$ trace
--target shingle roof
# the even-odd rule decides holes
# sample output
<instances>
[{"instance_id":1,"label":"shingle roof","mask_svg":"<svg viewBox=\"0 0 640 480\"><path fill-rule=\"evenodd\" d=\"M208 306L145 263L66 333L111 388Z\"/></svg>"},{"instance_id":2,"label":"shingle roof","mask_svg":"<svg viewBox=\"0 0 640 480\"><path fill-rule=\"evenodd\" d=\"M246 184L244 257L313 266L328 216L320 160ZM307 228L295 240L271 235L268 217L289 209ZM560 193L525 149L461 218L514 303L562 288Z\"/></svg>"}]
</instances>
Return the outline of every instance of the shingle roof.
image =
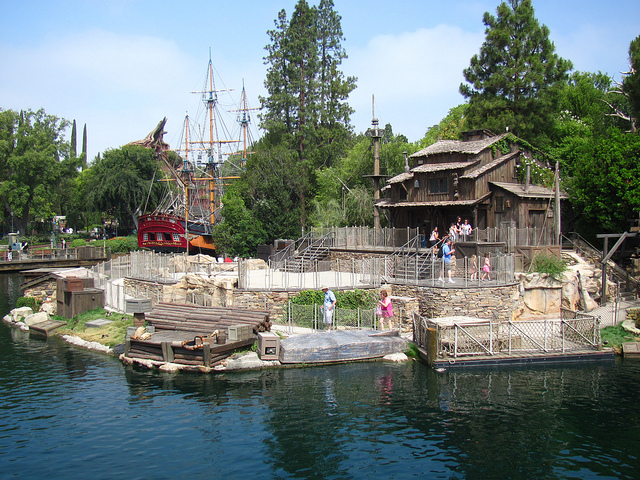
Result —
<instances>
[{"instance_id":1,"label":"shingle roof","mask_svg":"<svg viewBox=\"0 0 640 480\"><path fill-rule=\"evenodd\" d=\"M410 158L423 157L443 153L463 153L476 155L489 146L501 140L509 134L505 133L500 135L480 140L470 141L465 142L458 140L441 140L411 155Z\"/></svg>"},{"instance_id":2,"label":"shingle roof","mask_svg":"<svg viewBox=\"0 0 640 480\"><path fill-rule=\"evenodd\" d=\"M480 198L476 199L456 200L449 200L425 202L412 202L406 201L394 202L389 199L385 199L380 201L375 204L376 207L385 208L423 207L431 207L454 206L471 206L481 202L490 196L491 191Z\"/></svg>"},{"instance_id":3,"label":"shingle roof","mask_svg":"<svg viewBox=\"0 0 640 480\"><path fill-rule=\"evenodd\" d=\"M478 168L460 177L463 179L471 179L476 178L487 171L509 160L520 153L519 149L518 151L507 154L497 158Z\"/></svg>"},{"instance_id":4,"label":"shingle roof","mask_svg":"<svg viewBox=\"0 0 640 480\"><path fill-rule=\"evenodd\" d=\"M515 183L497 182L489 182L521 198L553 198L555 194L554 190L549 188L537 185L529 185L528 191L525 191L524 185ZM560 198L565 199L569 197L564 193L560 191Z\"/></svg>"},{"instance_id":5,"label":"shingle roof","mask_svg":"<svg viewBox=\"0 0 640 480\"><path fill-rule=\"evenodd\" d=\"M478 161L469 161L467 162L450 162L446 163L426 164L420 165L411 169L412 172L421 173L436 172L438 171L455 170L467 167L472 165Z\"/></svg>"},{"instance_id":6,"label":"shingle roof","mask_svg":"<svg viewBox=\"0 0 640 480\"><path fill-rule=\"evenodd\" d=\"M405 181L413 178L413 173L408 172L404 172L402 173L397 175L387 180L388 185L389 184L396 183L401 183Z\"/></svg>"}]
</instances>

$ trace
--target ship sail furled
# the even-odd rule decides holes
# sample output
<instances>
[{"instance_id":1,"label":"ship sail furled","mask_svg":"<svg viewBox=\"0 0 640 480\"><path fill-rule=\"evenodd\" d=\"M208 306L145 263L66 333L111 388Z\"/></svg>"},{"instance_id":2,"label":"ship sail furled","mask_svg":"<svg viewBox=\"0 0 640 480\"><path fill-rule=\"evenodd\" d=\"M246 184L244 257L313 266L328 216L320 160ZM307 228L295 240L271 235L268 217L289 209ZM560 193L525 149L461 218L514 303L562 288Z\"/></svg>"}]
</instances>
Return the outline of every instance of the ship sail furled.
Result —
<instances>
[{"instance_id":1,"label":"ship sail furled","mask_svg":"<svg viewBox=\"0 0 640 480\"><path fill-rule=\"evenodd\" d=\"M231 177L223 177L221 172L225 159L225 148L241 143L242 139L232 140L219 138L221 131L226 138L230 137L222 115L219 93L233 91L229 89L216 89L213 65L210 59L203 90L194 93L201 95L206 121L200 125L186 116L183 131L184 135L176 152L180 156L180 161L172 164L167 153L169 147L162 140L166 119L140 143L155 150L162 163L162 169L175 186L166 188L166 194L163 200L153 213L139 217L138 246L151 248L161 251L183 251L197 243L199 249L214 249L210 237L213 225L221 220L221 205L220 200L223 194L224 180ZM243 117L245 124L241 124L245 138L247 134L248 118L244 86L240 109L228 110L233 112L244 111ZM242 165L246 158L247 144L245 139L242 157ZM236 106L236 102L230 102L228 106Z\"/></svg>"}]
</instances>

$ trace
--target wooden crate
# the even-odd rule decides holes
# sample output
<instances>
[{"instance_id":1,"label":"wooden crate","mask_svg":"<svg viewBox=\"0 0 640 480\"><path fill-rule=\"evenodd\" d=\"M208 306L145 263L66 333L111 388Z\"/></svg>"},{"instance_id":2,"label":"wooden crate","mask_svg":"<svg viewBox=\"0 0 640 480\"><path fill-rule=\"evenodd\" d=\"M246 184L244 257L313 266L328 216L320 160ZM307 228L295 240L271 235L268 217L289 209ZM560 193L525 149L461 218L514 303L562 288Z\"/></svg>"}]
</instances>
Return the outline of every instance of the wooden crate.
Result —
<instances>
[{"instance_id":1,"label":"wooden crate","mask_svg":"<svg viewBox=\"0 0 640 480\"><path fill-rule=\"evenodd\" d=\"M280 351L280 338L277 334L270 332L260 332L258 335L258 354L261 360L278 360Z\"/></svg>"}]
</instances>

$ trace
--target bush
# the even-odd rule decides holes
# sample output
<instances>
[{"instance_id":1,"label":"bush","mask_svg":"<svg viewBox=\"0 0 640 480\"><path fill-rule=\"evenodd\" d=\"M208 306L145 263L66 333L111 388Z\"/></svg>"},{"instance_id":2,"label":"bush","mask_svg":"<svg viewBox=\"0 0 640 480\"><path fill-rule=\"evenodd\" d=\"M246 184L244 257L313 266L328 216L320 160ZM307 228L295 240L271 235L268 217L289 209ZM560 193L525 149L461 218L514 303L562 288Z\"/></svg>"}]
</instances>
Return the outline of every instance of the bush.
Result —
<instances>
[{"instance_id":1,"label":"bush","mask_svg":"<svg viewBox=\"0 0 640 480\"><path fill-rule=\"evenodd\" d=\"M70 245L67 246L70 248L75 248L83 246L86 246L87 244L85 240L80 238L77 238L73 240Z\"/></svg>"},{"instance_id":2,"label":"bush","mask_svg":"<svg viewBox=\"0 0 640 480\"><path fill-rule=\"evenodd\" d=\"M374 307L378 299L378 291L366 291L357 289L353 291L335 291L338 307L346 309L350 309L365 308L369 309ZM320 290L306 290L301 292L291 300L293 304L300 305L322 304L324 301L324 293Z\"/></svg>"},{"instance_id":3,"label":"bush","mask_svg":"<svg viewBox=\"0 0 640 480\"><path fill-rule=\"evenodd\" d=\"M554 278L557 278L565 272L567 268L567 266L565 262L552 255L538 255L533 258L531 269L535 272L544 274L548 274Z\"/></svg>"},{"instance_id":4,"label":"bush","mask_svg":"<svg viewBox=\"0 0 640 480\"><path fill-rule=\"evenodd\" d=\"M19 297L16 302L16 308L25 307L30 307L33 312L38 312L42 302L38 301L33 297Z\"/></svg>"}]
</instances>

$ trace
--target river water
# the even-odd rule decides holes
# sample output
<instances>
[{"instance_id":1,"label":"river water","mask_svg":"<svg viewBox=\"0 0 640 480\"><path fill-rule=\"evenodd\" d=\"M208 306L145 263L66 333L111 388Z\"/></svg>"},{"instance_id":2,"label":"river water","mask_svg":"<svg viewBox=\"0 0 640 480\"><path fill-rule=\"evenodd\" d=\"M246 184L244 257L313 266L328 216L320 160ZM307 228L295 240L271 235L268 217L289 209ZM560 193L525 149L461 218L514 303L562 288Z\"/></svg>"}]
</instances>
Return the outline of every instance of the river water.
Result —
<instances>
[{"instance_id":1,"label":"river water","mask_svg":"<svg viewBox=\"0 0 640 480\"><path fill-rule=\"evenodd\" d=\"M156 373L124 366L115 358L73 347L58 338L42 339L14 330L2 322L0 326L0 478L174 479L179 478L330 478L334 479L385 478L493 479L640 478L640 427L640 362L629 360L577 366L473 369L438 373L416 362L397 364L375 362L218 375ZM19 277L0 274L0 313L6 314L19 294Z\"/></svg>"}]
</instances>

